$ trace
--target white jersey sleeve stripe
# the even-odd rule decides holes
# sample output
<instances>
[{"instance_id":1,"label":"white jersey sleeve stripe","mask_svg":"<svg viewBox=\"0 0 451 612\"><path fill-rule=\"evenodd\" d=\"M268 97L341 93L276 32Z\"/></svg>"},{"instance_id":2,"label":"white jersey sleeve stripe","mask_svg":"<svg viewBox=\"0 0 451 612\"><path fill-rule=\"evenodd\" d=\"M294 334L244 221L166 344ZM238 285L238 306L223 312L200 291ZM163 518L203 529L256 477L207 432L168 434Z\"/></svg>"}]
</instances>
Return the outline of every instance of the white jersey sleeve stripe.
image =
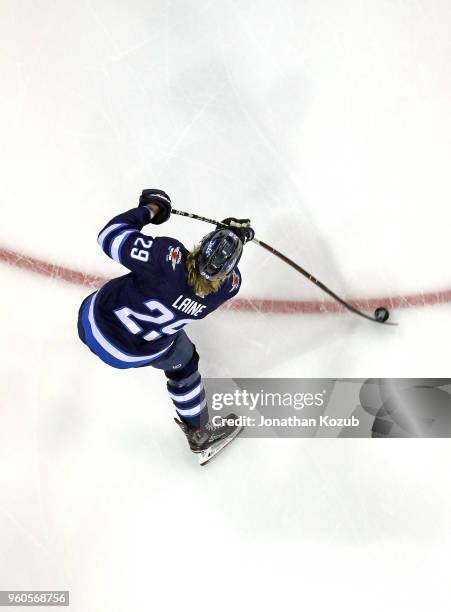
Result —
<instances>
[{"instance_id":1,"label":"white jersey sleeve stripe","mask_svg":"<svg viewBox=\"0 0 451 612\"><path fill-rule=\"evenodd\" d=\"M120 254L120 250L122 245L128 236L132 233L138 232L135 228L123 231L115 237L111 244L111 258L117 262L121 264Z\"/></svg>"},{"instance_id":2,"label":"white jersey sleeve stripe","mask_svg":"<svg viewBox=\"0 0 451 612\"><path fill-rule=\"evenodd\" d=\"M106 227L99 235L97 239L99 245L103 250L103 247L105 240L110 233L118 228L127 225L124 223L116 223Z\"/></svg>"}]
</instances>

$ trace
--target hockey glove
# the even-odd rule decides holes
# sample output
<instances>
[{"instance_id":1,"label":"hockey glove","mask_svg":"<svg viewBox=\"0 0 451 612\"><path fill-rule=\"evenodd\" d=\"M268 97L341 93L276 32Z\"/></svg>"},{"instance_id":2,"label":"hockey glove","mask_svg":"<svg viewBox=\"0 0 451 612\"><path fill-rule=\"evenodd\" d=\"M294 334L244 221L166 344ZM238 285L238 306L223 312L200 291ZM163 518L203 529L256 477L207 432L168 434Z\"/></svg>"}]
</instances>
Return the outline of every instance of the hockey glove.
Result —
<instances>
[{"instance_id":1,"label":"hockey glove","mask_svg":"<svg viewBox=\"0 0 451 612\"><path fill-rule=\"evenodd\" d=\"M230 217L223 220L221 223L230 227L231 231L232 231L239 237L243 244L247 242L252 240L255 236L255 232L250 226L250 219L238 219Z\"/></svg>"},{"instance_id":2,"label":"hockey glove","mask_svg":"<svg viewBox=\"0 0 451 612\"><path fill-rule=\"evenodd\" d=\"M139 200L139 206L148 206L152 205L158 207L158 212L152 216L150 223L155 224L161 224L168 220L171 214L171 199L164 191L157 189L147 189L143 190Z\"/></svg>"}]
</instances>

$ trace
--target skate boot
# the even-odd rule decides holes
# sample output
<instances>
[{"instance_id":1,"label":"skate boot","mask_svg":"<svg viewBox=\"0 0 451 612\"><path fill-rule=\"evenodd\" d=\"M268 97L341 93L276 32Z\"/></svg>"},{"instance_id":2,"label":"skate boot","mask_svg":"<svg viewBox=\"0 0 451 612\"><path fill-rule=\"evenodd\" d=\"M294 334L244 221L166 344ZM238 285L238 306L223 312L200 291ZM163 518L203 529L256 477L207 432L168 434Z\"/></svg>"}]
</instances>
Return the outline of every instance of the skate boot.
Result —
<instances>
[{"instance_id":1,"label":"skate boot","mask_svg":"<svg viewBox=\"0 0 451 612\"><path fill-rule=\"evenodd\" d=\"M192 428L186 423L175 418L174 419L185 435L188 441L191 451L199 455L199 461L200 465L204 465L236 438L244 427L236 424L236 415L232 413L225 417L227 423L232 420L235 422L231 425L227 424L215 426L210 420L204 427L197 429Z\"/></svg>"}]
</instances>

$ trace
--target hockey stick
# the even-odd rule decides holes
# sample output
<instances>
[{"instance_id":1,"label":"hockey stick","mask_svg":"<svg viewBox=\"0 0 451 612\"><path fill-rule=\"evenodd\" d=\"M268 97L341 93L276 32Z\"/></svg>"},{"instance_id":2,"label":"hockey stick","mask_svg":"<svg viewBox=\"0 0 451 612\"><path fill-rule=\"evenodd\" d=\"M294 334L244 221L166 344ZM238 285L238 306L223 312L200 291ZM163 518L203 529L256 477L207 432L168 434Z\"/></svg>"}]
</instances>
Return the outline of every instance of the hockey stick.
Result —
<instances>
[{"instance_id":1,"label":"hockey stick","mask_svg":"<svg viewBox=\"0 0 451 612\"><path fill-rule=\"evenodd\" d=\"M386 325L396 326L397 323L385 321L368 315L362 312L352 305L340 297L315 277L289 258L268 244L254 237L252 241L271 253L293 268L348 310L370 321ZM188 217L197 220L209 223L218 226L228 228L228 226L209 218L186 212L172 209L172 214ZM381 307L375 311L384 310L388 313L388 310L383 307Z\"/></svg>"}]
</instances>

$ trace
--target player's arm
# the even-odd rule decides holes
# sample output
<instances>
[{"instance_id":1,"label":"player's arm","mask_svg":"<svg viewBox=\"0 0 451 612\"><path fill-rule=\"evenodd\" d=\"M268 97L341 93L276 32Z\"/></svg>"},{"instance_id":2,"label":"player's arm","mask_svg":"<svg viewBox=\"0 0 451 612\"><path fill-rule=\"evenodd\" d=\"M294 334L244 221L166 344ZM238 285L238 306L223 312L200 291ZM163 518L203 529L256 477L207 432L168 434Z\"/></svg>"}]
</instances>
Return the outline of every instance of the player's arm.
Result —
<instances>
[{"instance_id":1,"label":"player's arm","mask_svg":"<svg viewBox=\"0 0 451 612\"><path fill-rule=\"evenodd\" d=\"M249 219L239 219L231 217L224 219L221 223L222 225L226 225L236 234L243 244L253 240L255 233L251 226L251 223ZM229 300L237 295L241 287L242 278L239 270L237 267L232 273L225 284L225 295L224 293L225 300Z\"/></svg>"},{"instance_id":2,"label":"player's arm","mask_svg":"<svg viewBox=\"0 0 451 612\"><path fill-rule=\"evenodd\" d=\"M251 226L251 223L249 219L238 219L233 217L229 217L221 221L221 225L227 225L230 230L235 233L244 245L248 242L253 240L255 236L255 233ZM218 229L221 226L217 226Z\"/></svg>"},{"instance_id":3,"label":"player's arm","mask_svg":"<svg viewBox=\"0 0 451 612\"><path fill-rule=\"evenodd\" d=\"M103 251L110 257L134 272L148 271L148 265L153 259L152 247L154 239L141 233L141 228L149 223L160 224L167 220L171 213L171 199L162 190L150 189L143 191L139 201L139 206L116 216L108 222L98 235L98 242Z\"/></svg>"}]
</instances>

